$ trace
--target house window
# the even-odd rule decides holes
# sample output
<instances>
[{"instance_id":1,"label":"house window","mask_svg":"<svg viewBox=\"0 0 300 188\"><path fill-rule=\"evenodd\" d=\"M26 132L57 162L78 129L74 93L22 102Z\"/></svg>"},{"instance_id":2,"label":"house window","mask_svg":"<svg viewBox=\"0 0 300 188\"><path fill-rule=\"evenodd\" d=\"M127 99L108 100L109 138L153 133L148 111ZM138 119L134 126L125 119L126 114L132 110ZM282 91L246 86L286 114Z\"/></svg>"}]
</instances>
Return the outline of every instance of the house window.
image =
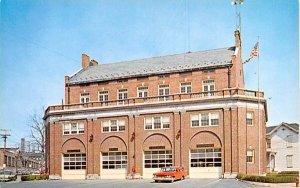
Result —
<instances>
[{"instance_id":1,"label":"house window","mask_svg":"<svg viewBox=\"0 0 300 188\"><path fill-rule=\"evenodd\" d=\"M204 93L205 91L204 96L214 96L215 86L215 81L213 80L204 80L202 85L203 85L203 91Z\"/></svg>"},{"instance_id":2,"label":"house window","mask_svg":"<svg viewBox=\"0 0 300 188\"><path fill-rule=\"evenodd\" d=\"M120 89L118 92L118 96L119 104L124 104L125 103L125 99L129 98L128 97L128 93L127 89Z\"/></svg>"},{"instance_id":3,"label":"house window","mask_svg":"<svg viewBox=\"0 0 300 188\"><path fill-rule=\"evenodd\" d=\"M292 158L293 160L293 155L288 155L286 156L287 168L293 168L293 162Z\"/></svg>"},{"instance_id":4,"label":"house window","mask_svg":"<svg viewBox=\"0 0 300 188\"><path fill-rule=\"evenodd\" d=\"M286 143L287 147L292 147L293 139L293 135L287 135L286 138Z\"/></svg>"},{"instance_id":5,"label":"house window","mask_svg":"<svg viewBox=\"0 0 300 188\"><path fill-rule=\"evenodd\" d=\"M144 98L148 97L148 87L138 87L138 92L137 90L138 94L137 92L139 98Z\"/></svg>"},{"instance_id":6,"label":"house window","mask_svg":"<svg viewBox=\"0 0 300 188\"><path fill-rule=\"evenodd\" d=\"M247 153L246 162L249 163L254 163L254 149L247 149Z\"/></svg>"},{"instance_id":7,"label":"house window","mask_svg":"<svg viewBox=\"0 0 300 188\"><path fill-rule=\"evenodd\" d=\"M249 126L253 126L253 116L254 116L253 112L247 112L246 119L246 124Z\"/></svg>"},{"instance_id":8,"label":"house window","mask_svg":"<svg viewBox=\"0 0 300 188\"><path fill-rule=\"evenodd\" d=\"M170 128L170 117L166 116L162 116L164 117L151 117L145 118L145 130L160 129L166 129Z\"/></svg>"},{"instance_id":9,"label":"house window","mask_svg":"<svg viewBox=\"0 0 300 188\"><path fill-rule=\"evenodd\" d=\"M213 126L219 125L219 113L210 113L210 125Z\"/></svg>"},{"instance_id":10,"label":"house window","mask_svg":"<svg viewBox=\"0 0 300 188\"><path fill-rule=\"evenodd\" d=\"M64 154L63 156L64 166L64 170L77 170L86 169L86 154Z\"/></svg>"},{"instance_id":11,"label":"house window","mask_svg":"<svg viewBox=\"0 0 300 188\"><path fill-rule=\"evenodd\" d=\"M267 148L271 148L271 139L267 139Z\"/></svg>"},{"instance_id":12,"label":"house window","mask_svg":"<svg viewBox=\"0 0 300 188\"><path fill-rule=\"evenodd\" d=\"M108 91L100 91L99 94L99 100L100 102L107 101L108 101Z\"/></svg>"},{"instance_id":13,"label":"house window","mask_svg":"<svg viewBox=\"0 0 300 188\"><path fill-rule=\"evenodd\" d=\"M191 126L194 127L198 127L199 125L199 114L195 114L197 115L191 115Z\"/></svg>"},{"instance_id":14,"label":"house window","mask_svg":"<svg viewBox=\"0 0 300 188\"><path fill-rule=\"evenodd\" d=\"M84 124L82 123L65 123L63 126L63 134L83 134L84 132Z\"/></svg>"},{"instance_id":15,"label":"house window","mask_svg":"<svg viewBox=\"0 0 300 188\"><path fill-rule=\"evenodd\" d=\"M102 121L102 132L116 132L125 131L125 121L123 120L108 120L106 121Z\"/></svg>"},{"instance_id":16,"label":"house window","mask_svg":"<svg viewBox=\"0 0 300 188\"><path fill-rule=\"evenodd\" d=\"M209 124L209 114L201 114L201 126L208 126Z\"/></svg>"},{"instance_id":17,"label":"house window","mask_svg":"<svg viewBox=\"0 0 300 188\"><path fill-rule=\"evenodd\" d=\"M180 89L180 93L191 93L192 91L192 89L191 82L187 82L185 83L181 83Z\"/></svg>"},{"instance_id":18,"label":"house window","mask_svg":"<svg viewBox=\"0 0 300 188\"><path fill-rule=\"evenodd\" d=\"M158 91L160 98L159 96L159 101L166 101L170 98L168 97L169 95L169 85L159 85L159 93Z\"/></svg>"},{"instance_id":19,"label":"house window","mask_svg":"<svg viewBox=\"0 0 300 188\"><path fill-rule=\"evenodd\" d=\"M81 104L86 103L90 102L90 94L88 93L81 93L80 96L80 103L83 103Z\"/></svg>"},{"instance_id":20,"label":"house window","mask_svg":"<svg viewBox=\"0 0 300 188\"><path fill-rule=\"evenodd\" d=\"M207 113L203 114L192 114L191 117L191 127L208 126L218 126L219 124L219 113Z\"/></svg>"}]
</instances>

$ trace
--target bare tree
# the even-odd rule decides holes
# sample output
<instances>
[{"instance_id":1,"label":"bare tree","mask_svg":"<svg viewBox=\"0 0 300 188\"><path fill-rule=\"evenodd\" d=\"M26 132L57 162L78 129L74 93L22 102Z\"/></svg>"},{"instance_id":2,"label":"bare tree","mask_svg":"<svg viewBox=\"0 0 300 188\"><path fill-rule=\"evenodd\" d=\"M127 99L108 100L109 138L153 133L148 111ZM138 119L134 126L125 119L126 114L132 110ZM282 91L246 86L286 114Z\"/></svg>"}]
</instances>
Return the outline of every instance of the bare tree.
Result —
<instances>
[{"instance_id":1,"label":"bare tree","mask_svg":"<svg viewBox=\"0 0 300 188\"><path fill-rule=\"evenodd\" d=\"M31 132L30 136L32 140L32 143L35 144L41 148L41 152L44 159L45 145L45 128L43 120L42 115L37 113L33 113L30 117L29 120L30 134Z\"/></svg>"}]
</instances>

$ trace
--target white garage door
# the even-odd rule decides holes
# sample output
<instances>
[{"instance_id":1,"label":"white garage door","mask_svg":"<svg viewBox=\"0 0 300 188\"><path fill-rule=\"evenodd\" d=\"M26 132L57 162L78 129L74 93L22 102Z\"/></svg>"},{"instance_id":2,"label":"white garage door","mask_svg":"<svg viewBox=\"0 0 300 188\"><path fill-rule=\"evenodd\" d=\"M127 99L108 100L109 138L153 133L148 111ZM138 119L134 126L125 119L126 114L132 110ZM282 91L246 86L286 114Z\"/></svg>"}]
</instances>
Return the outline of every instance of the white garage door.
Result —
<instances>
[{"instance_id":1,"label":"white garage door","mask_svg":"<svg viewBox=\"0 0 300 188\"><path fill-rule=\"evenodd\" d=\"M103 179L125 179L127 174L127 152L102 152L101 155L101 165L100 178Z\"/></svg>"},{"instance_id":2,"label":"white garage door","mask_svg":"<svg viewBox=\"0 0 300 188\"><path fill-rule=\"evenodd\" d=\"M172 151L170 150L152 150L150 151L144 151L144 158L143 177L145 179L149 179L153 177L153 173L157 172L163 167L172 166Z\"/></svg>"},{"instance_id":3,"label":"white garage door","mask_svg":"<svg viewBox=\"0 0 300 188\"><path fill-rule=\"evenodd\" d=\"M86 154L64 154L63 157L62 161L63 165L62 175L62 179L85 179L86 177Z\"/></svg>"},{"instance_id":4,"label":"white garage door","mask_svg":"<svg viewBox=\"0 0 300 188\"><path fill-rule=\"evenodd\" d=\"M220 178L222 174L222 164L221 159L222 161L221 152L221 148L200 148L198 149L192 149L190 152L190 165L189 174L190 178Z\"/></svg>"}]
</instances>

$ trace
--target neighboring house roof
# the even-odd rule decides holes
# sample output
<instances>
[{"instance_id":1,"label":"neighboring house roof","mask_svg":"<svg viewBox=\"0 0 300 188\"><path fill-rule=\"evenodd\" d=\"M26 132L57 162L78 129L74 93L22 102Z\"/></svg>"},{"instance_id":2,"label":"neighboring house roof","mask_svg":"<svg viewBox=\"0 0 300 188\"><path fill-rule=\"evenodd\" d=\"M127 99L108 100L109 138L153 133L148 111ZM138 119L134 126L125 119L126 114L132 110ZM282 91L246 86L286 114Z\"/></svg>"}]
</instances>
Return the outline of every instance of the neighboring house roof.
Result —
<instances>
[{"instance_id":1,"label":"neighboring house roof","mask_svg":"<svg viewBox=\"0 0 300 188\"><path fill-rule=\"evenodd\" d=\"M224 48L202 51L179 54L149 58L137 60L120 62L117 63L101 64L94 66L90 66L84 69L83 69L71 76L68 83L74 84L101 81L134 77L160 74L185 71L197 69L201 69L213 67L224 66L232 65L232 55L234 55L235 47L227 47Z\"/></svg>"},{"instance_id":2,"label":"neighboring house roof","mask_svg":"<svg viewBox=\"0 0 300 188\"><path fill-rule=\"evenodd\" d=\"M284 126L297 133L299 133L299 124L295 123L289 123L291 124L283 122L279 125L275 126L266 127L266 134L269 135L270 135L278 129L283 126Z\"/></svg>"}]
</instances>

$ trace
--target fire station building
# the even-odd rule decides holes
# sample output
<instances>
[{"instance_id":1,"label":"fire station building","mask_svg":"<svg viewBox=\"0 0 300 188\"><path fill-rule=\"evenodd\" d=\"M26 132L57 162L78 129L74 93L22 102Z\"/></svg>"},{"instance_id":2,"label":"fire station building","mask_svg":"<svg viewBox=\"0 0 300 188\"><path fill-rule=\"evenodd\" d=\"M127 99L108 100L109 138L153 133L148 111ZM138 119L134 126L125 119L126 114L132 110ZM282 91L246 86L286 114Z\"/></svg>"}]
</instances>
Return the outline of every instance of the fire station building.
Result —
<instances>
[{"instance_id":1,"label":"fire station building","mask_svg":"<svg viewBox=\"0 0 300 188\"><path fill-rule=\"evenodd\" d=\"M82 56L82 69L73 75L65 77L65 99L62 105L49 106L45 112L44 118L46 127L46 160L47 170L50 176L65 179L85 179L89 178L110 179L125 179L132 171L144 178L152 178L152 174L161 168L172 165L183 166L188 172L190 178L213 178L232 177L238 173L251 174L265 174L266 148L265 138L267 115L266 103L263 92L249 90L245 89L243 66L241 56L241 46L240 33L237 29L234 34L235 38L235 46L217 49L164 56L107 64L101 64L84 54Z\"/></svg>"}]
</instances>

